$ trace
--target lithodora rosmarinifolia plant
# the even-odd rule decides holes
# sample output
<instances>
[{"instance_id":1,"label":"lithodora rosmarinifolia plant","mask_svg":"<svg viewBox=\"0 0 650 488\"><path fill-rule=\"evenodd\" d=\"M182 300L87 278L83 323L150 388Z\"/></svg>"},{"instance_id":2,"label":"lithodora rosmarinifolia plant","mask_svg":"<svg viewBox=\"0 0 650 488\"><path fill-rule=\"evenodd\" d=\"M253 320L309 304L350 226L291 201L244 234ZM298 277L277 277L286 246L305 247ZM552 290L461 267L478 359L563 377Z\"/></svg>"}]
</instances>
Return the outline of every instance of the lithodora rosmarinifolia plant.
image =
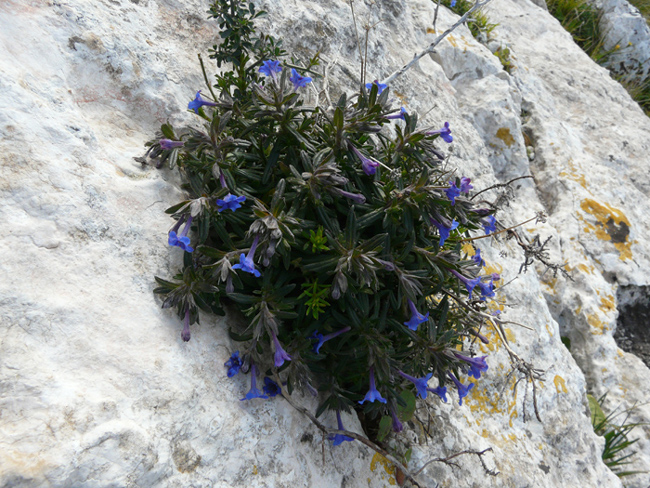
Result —
<instances>
[{"instance_id":1,"label":"lithodora rosmarinifolia plant","mask_svg":"<svg viewBox=\"0 0 650 488\"><path fill-rule=\"evenodd\" d=\"M228 46L215 46L213 57L232 68L217 76L210 97L199 92L187 107L196 114L198 124L178 130L165 123L157 139L150 141L148 154L160 165L166 161L180 169L188 199L166 210L176 221L168 235L169 244L184 250L184 268L171 280L157 279L164 307L175 307L184 324L182 338L190 341L190 325L199 321L199 311L223 314L223 304L233 304L245 315L248 327L230 326L230 336L241 345L226 364L229 377L241 371L251 373L251 389L243 400L276 396L280 387L268 376L261 391L257 386L257 374L279 374L290 393L296 386L308 389L322 400L315 415L331 409L340 421L340 411L363 410L365 419L390 420L393 430L400 431L415 393L423 399L431 392L446 401L447 385L456 389L461 402L473 385L460 382L465 373L477 378L488 368L484 358L461 352L469 340L486 340L480 333L483 319L472 311L486 310L485 299L494 296L494 283L499 276L483 275L479 249L471 260L461 250L461 239L473 232L494 232L494 208L477 208L470 199L471 181L443 169L444 154L436 144L453 141L448 122L438 130L418 130L416 114L390 108L390 89L377 81L361 87L354 96L342 95L333 109L306 106L301 94L316 75L317 57L303 65L287 58L276 40L264 35L256 37L251 20L261 14L235 0L219 0L210 11L223 27L245 25L251 28ZM223 18L230 15L247 19L244 23ZM352 439L340 435L333 438L335 444ZM437 387L428 386L430 378L437 378Z\"/></svg>"}]
</instances>

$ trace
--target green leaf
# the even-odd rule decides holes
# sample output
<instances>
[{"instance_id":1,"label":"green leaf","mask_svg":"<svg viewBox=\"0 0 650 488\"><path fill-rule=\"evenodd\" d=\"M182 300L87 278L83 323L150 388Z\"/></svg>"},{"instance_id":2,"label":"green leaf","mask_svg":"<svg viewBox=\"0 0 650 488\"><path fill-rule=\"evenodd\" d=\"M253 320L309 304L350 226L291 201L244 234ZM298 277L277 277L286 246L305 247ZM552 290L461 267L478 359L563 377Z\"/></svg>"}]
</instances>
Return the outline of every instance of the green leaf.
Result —
<instances>
[{"instance_id":1,"label":"green leaf","mask_svg":"<svg viewBox=\"0 0 650 488\"><path fill-rule=\"evenodd\" d=\"M592 426L603 425L606 423L606 417L598 401L595 397L590 394L587 394L588 401L591 415Z\"/></svg>"},{"instance_id":2,"label":"green leaf","mask_svg":"<svg viewBox=\"0 0 650 488\"><path fill-rule=\"evenodd\" d=\"M406 422L412 419L415 411L416 402L416 398L414 394L409 390L403 390L400 394L401 399L407 404L404 406L398 403L397 408L398 417L401 421Z\"/></svg>"},{"instance_id":3,"label":"green leaf","mask_svg":"<svg viewBox=\"0 0 650 488\"><path fill-rule=\"evenodd\" d=\"M392 418L389 416L383 416L380 421L379 426L379 430L377 436L377 441L381 443L392 430Z\"/></svg>"}]
</instances>

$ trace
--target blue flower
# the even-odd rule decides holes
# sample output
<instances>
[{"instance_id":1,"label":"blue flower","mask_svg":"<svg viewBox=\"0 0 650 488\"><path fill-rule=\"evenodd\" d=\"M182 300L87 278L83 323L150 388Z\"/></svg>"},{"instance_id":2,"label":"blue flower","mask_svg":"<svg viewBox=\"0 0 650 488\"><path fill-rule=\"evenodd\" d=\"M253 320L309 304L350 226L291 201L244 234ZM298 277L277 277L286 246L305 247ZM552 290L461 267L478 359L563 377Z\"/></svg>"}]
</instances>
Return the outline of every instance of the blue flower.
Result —
<instances>
[{"instance_id":1,"label":"blue flower","mask_svg":"<svg viewBox=\"0 0 650 488\"><path fill-rule=\"evenodd\" d=\"M439 386L435 388L427 388L427 391L431 392L439 396L441 400L443 400L446 404L447 402L447 395L446 397L447 392L447 388L443 386Z\"/></svg>"},{"instance_id":2,"label":"blue flower","mask_svg":"<svg viewBox=\"0 0 650 488\"><path fill-rule=\"evenodd\" d=\"M175 141L168 139L160 139L159 143L162 149L165 150L170 150L174 148L183 147L185 142L181 141Z\"/></svg>"},{"instance_id":3,"label":"blue flower","mask_svg":"<svg viewBox=\"0 0 650 488\"><path fill-rule=\"evenodd\" d=\"M353 441L354 439L348 436L341 434L337 434L333 436L330 436L330 440L334 440L333 445L334 446L340 445L343 441ZM346 430L343 425L341 419L339 409L336 413L337 420L338 430Z\"/></svg>"},{"instance_id":4,"label":"blue flower","mask_svg":"<svg viewBox=\"0 0 650 488\"><path fill-rule=\"evenodd\" d=\"M184 320L184 326L183 330L181 334L181 337L184 342L188 342L189 341L191 336L190 331L190 307L186 305L186 308Z\"/></svg>"},{"instance_id":5,"label":"blue flower","mask_svg":"<svg viewBox=\"0 0 650 488\"><path fill-rule=\"evenodd\" d=\"M302 87L304 87L313 80L311 79L313 78L300 75L296 70L291 68L292 75L289 79L293 84L295 89Z\"/></svg>"},{"instance_id":6,"label":"blue flower","mask_svg":"<svg viewBox=\"0 0 650 488\"><path fill-rule=\"evenodd\" d=\"M257 369L255 363L251 367L251 387L249 391L244 398L239 401L250 400L254 398L258 398L267 399L268 397L259 391L256 386L256 381Z\"/></svg>"},{"instance_id":7,"label":"blue flower","mask_svg":"<svg viewBox=\"0 0 650 488\"><path fill-rule=\"evenodd\" d=\"M471 383L467 386L463 385L451 372L447 374L457 387L459 396L459 405L462 406L462 399L467 396L470 390L474 387L474 383Z\"/></svg>"},{"instance_id":8,"label":"blue flower","mask_svg":"<svg viewBox=\"0 0 650 488\"><path fill-rule=\"evenodd\" d=\"M259 68L259 72L266 76L270 76L275 78L275 74L281 72L282 68L279 61L268 60L263 62L261 67Z\"/></svg>"},{"instance_id":9,"label":"blue flower","mask_svg":"<svg viewBox=\"0 0 650 488\"><path fill-rule=\"evenodd\" d=\"M235 376L240 371L242 364L239 355L240 355L239 351L235 351L227 362L224 363L224 366L228 367L227 375L229 378Z\"/></svg>"},{"instance_id":10,"label":"blue flower","mask_svg":"<svg viewBox=\"0 0 650 488\"><path fill-rule=\"evenodd\" d=\"M315 331L310 338L319 340L314 346L313 351L318 355L320 349L324 343L336 337L341 334L351 330L351 327L348 326L344 328L330 334L324 336L317 331Z\"/></svg>"},{"instance_id":11,"label":"blue flower","mask_svg":"<svg viewBox=\"0 0 650 488\"><path fill-rule=\"evenodd\" d=\"M489 282L480 282L478 285L481 290L482 301L486 298L491 298L495 296L494 288L494 284L491 278Z\"/></svg>"},{"instance_id":12,"label":"blue flower","mask_svg":"<svg viewBox=\"0 0 650 488\"><path fill-rule=\"evenodd\" d=\"M462 193L469 193L470 190L473 189L473 185L471 185L471 179L466 177L462 177L461 179L461 183L460 190Z\"/></svg>"},{"instance_id":13,"label":"blue flower","mask_svg":"<svg viewBox=\"0 0 650 488\"><path fill-rule=\"evenodd\" d=\"M452 206L455 204L455 198L459 196L461 194L461 190L457 187L455 183L450 182L452 181L449 182L451 186L447 189L444 191L451 202Z\"/></svg>"},{"instance_id":14,"label":"blue flower","mask_svg":"<svg viewBox=\"0 0 650 488\"><path fill-rule=\"evenodd\" d=\"M357 403L362 404L367 401L372 402L378 401L385 404L388 401L384 398L383 398L376 388L375 383L374 371L374 367L370 367L370 385L368 393L365 395L364 399Z\"/></svg>"},{"instance_id":15,"label":"blue flower","mask_svg":"<svg viewBox=\"0 0 650 488\"><path fill-rule=\"evenodd\" d=\"M276 335L273 331L271 331L272 341L273 339L275 349L274 358L274 363L276 367L281 367L285 361L289 361L292 359L286 352L283 348Z\"/></svg>"},{"instance_id":16,"label":"blue flower","mask_svg":"<svg viewBox=\"0 0 650 488\"><path fill-rule=\"evenodd\" d=\"M355 146L350 143L349 147L354 154L359 158L362 163L362 168L365 174L369 176L376 174L376 168L380 166L379 162L371 158L364 156Z\"/></svg>"},{"instance_id":17,"label":"blue flower","mask_svg":"<svg viewBox=\"0 0 650 488\"><path fill-rule=\"evenodd\" d=\"M486 356L470 358L455 351L452 353L459 359L469 364L470 368L469 372L469 376L472 376L478 380L481 376L481 372L487 372L488 366L485 360Z\"/></svg>"},{"instance_id":18,"label":"blue flower","mask_svg":"<svg viewBox=\"0 0 650 488\"><path fill-rule=\"evenodd\" d=\"M455 7L457 0L452 0L450 4L450 7L453 8Z\"/></svg>"},{"instance_id":19,"label":"blue flower","mask_svg":"<svg viewBox=\"0 0 650 488\"><path fill-rule=\"evenodd\" d=\"M445 142L449 143L453 142L453 138L451 135L451 131L449 127L449 122L445 122L445 123L442 129L426 132L425 135L430 136L436 135L440 135Z\"/></svg>"},{"instance_id":20,"label":"blue flower","mask_svg":"<svg viewBox=\"0 0 650 488\"><path fill-rule=\"evenodd\" d=\"M270 397L274 397L281 393L281 389L278 384L269 377L265 377L264 380L265 386L264 384L263 391Z\"/></svg>"},{"instance_id":21,"label":"blue flower","mask_svg":"<svg viewBox=\"0 0 650 488\"><path fill-rule=\"evenodd\" d=\"M439 242L440 247L444 246L444 243L449 236L450 235L450 231L455 229L460 225L454 219L449 227L445 226L444 224L440 223L433 219L430 219L432 224L437 227L440 235L440 244Z\"/></svg>"},{"instance_id":22,"label":"blue flower","mask_svg":"<svg viewBox=\"0 0 650 488\"><path fill-rule=\"evenodd\" d=\"M188 109L194 110L197 115L199 112L199 108L203 106L215 106L218 104L204 100L201 96L201 91L199 90L196 94L195 99L188 104Z\"/></svg>"},{"instance_id":23,"label":"blue flower","mask_svg":"<svg viewBox=\"0 0 650 488\"><path fill-rule=\"evenodd\" d=\"M221 212L228 209L232 210L234 212L241 207L241 203L246 200L246 196L240 196L238 197L229 193L222 199L217 199L216 204L220 207L217 211Z\"/></svg>"},{"instance_id":24,"label":"blue flower","mask_svg":"<svg viewBox=\"0 0 650 488\"><path fill-rule=\"evenodd\" d=\"M351 200L357 204L361 204L365 203L366 199L363 194L357 194L345 191L339 188L335 187L330 190L336 194L342 196Z\"/></svg>"},{"instance_id":25,"label":"blue flower","mask_svg":"<svg viewBox=\"0 0 650 488\"><path fill-rule=\"evenodd\" d=\"M398 119L405 120L405 115L407 115L407 112L404 107L401 107L400 112L399 114L391 115L385 117L388 119Z\"/></svg>"},{"instance_id":26,"label":"blue flower","mask_svg":"<svg viewBox=\"0 0 650 488\"><path fill-rule=\"evenodd\" d=\"M464 283L469 294L470 300L472 296L472 292L475 287L481 283L481 278L475 278L471 279L464 276L454 270L449 271L453 274Z\"/></svg>"},{"instance_id":27,"label":"blue flower","mask_svg":"<svg viewBox=\"0 0 650 488\"><path fill-rule=\"evenodd\" d=\"M168 244L171 246L175 246L180 248L187 252L193 252L194 249L190 246L190 240L187 234L189 232L193 218L191 215L189 217L182 232L178 235L177 232L180 227L185 220L185 215L183 215L168 234Z\"/></svg>"},{"instance_id":28,"label":"blue flower","mask_svg":"<svg viewBox=\"0 0 650 488\"><path fill-rule=\"evenodd\" d=\"M404 325L408 326L411 330L416 331L419 325L420 324L427 321L429 317L429 312L426 313L426 315L422 315L416 308L415 304L409 299L407 299L410 310L412 315L408 322L404 322Z\"/></svg>"},{"instance_id":29,"label":"blue flower","mask_svg":"<svg viewBox=\"0 0 650 488\"><path fill-rule=\"evenodd\" d=\"M481 267L485 266L485 262L481 256L479 248L476 248L476 252L474 256L471 259L475 262L477 266Z\"/></svg>"},{"instance_id":30,"label":"blue flower","mask_svg":"<svg viewBox=\"0 0 650 488\"><path fill-rule=\"evenodd\" d=\"M421 398L426 399L427 395L427 387L428 380L432 377L433 373L430 373L424 377L419 379L409 375L405 373L398 369L398 374L399 374L406 379L412 382L416 387L418 393Z\"/></svg>"},{"instance_id":31,"label":"blue flower","mask_svg":"<svg viewBox=\"0 0 650 488\"><path fill-rule=\"evenodd\" d=\"M256 277L260 277L261 273L255 267L254 261L253 261L257 245L258 245L259 236L256 236L247 255L241 253L240 258L240 263L233 265L231 269L240 269L245 272L253 274Z\"/></svg>"},{"instance_id":32,"label":"blue flower","mask_svg":"<svg viewBox=\"0 0 650 488\"><path fill-rule=\"evenodd\" d=\"M386 84L379 83L379 81L378 80L374 80L372 83L368 83L365 85L368 90L370 90L372 89L372 85L374 84L378 86L378 94L380 94L382 93L384 89L386 89L388 85Z\"/></svg>"},{"instance_id":33,"label":"blue flower","mask_svg":"<svg viewBox=\"0 0 650 488\"><path fill-rule=\"evenodd\" d=\"M491 215L481 221L486 235L496 232L496 218L492 215Z\"/></svg>"},{"instance_id":34,"label":"blue flower","mask_svg":"<svg viewBox=\"0 0 650 488\"><path fill-rule=\"evenodd\" d=\"M399 419L395 410L391 404L390 409L390 411L392 419L392 428L394 432L400 432L403 430L403 426Z\"/></svg>"}]
</instances>

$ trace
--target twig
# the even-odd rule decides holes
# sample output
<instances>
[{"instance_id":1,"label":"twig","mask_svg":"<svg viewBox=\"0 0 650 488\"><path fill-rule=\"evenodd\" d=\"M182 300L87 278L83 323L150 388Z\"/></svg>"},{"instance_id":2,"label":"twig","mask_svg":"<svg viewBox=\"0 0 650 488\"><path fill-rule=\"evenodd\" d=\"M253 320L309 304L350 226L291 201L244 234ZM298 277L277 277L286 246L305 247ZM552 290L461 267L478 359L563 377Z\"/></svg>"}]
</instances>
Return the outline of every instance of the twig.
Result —
<instances>
[{"instance_id":1,"label":"twig","mask_svg":"<svg viewBox=\"0 0 650 488\"><path fill-rule=\"evenodd\" d=\"M360 75L361 81L361 85L363 86L365 71L365 65L364 58L362 53L361 48L356 21L356 17L353 5L353 0L349 0L349 2L352 14L353 23L355 31L355 35L357 42L361 64L361 77ZM366 45L367 47L367 40Z\"/></svg>"},{"instance_id":2,"label":"twig","mask_svg":"<svg viewBox=\"0 0 650 488\"><path fill-rule=\"evenodd\" d=\"M471 14L478 9L483 7L488 4L491 0L485 0L481 3L480 0L476 0L474 6L467 12L453 25L439 36L424 50L418 54L408 63L398 70L394 72L385 79L380 82L383 84L389 84L397 78L402 75L423 57L428 54L434 51L435 47L449 34L459 26L466 22Z\"/></svg>"},{"instance_id":3,"label":"twig","mask_svg":"<svg viewBox=\"0 0 650 488\"><path fill-rule=\"evenodd\" d=\"M535 216L525 221L515 225L499 231L484 235L485 236L478 236L470 238L466 238L458 241L462 243L490 237L512 230L534 220L539 219L539 215Z\"/></svg>"},{"instance_id":4,"label":"twig","mask_svg":"<svg viewBox=\"0 0 650 488\"><path fill-rule=\"evenodd\" d=\"M476 455L481 459L484 454L489 451L493 451L491 447L485 449L482 451L471 450L471 449L459 452L445 458L438 458L432 459L426 462L419 470L414 473L414 476L416 476L422 472L428 465L434 462L441 462L448 465L459 466L456 464L451 462L451 460L461 455L468 454L472 454ZM481 461L486 473L492 476L496 476L500 473L497 471L491 470Z\"/></svg>"},{"instance_id":5,"label":"twig","mask_svg":"<svg viewBox=\"0 0 650 488\"><path fill-rule=\"evenodd\" d=\"M474 198L482 193L486 192L486 191L498 188L502 188L508 186L514 182L521 179L533 178L533 176L531 175L527 175L523 176L517 177L504 183L499 183L486 188L474 194L470 199L471 200L475 199Z\"/></svg>"},{"instance_id":6,"label":"twig","mask_svg":"<svg viewBox=\"0 0 650 488\"><path fill-rule=\"evenodd\" d=\"M212 89L212 87L210 83L209 82L206 72L203 60L201 55L199 52L198 56L201 67L205 82L209 90L212 97L216 103L217 99Z\"/></svg>"}]
</instances>

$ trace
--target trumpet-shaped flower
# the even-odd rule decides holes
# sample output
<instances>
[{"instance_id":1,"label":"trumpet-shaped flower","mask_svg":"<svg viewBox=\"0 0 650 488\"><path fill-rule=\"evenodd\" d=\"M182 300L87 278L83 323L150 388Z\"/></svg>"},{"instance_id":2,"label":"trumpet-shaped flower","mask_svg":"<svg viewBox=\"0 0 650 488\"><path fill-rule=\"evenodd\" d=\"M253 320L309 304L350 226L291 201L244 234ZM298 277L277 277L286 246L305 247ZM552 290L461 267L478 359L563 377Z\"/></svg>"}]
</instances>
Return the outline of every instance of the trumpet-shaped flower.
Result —
<instances>
[{"instance_id":1,"label":"trumpet-shaped flower","mask_svg":"<svg viewBox=\"0 0 650 488\"><path fill-rule=\"evenodd\" d=\"M405 120L405 115L407 115L407 112L404 107L401 107L400 112L401 113L397 114L386 116L387 119L391 119L393 120L398 119Z\"/></svg>"},{"instance_id":2,"label":"trumpet-shaped flower","mask_svg":"<svg viewBox=\"0 0 650 488\"><path fill-rule=\"evenodd\" d=\"M415 304L409 299L407 299L409 308L412 314L410 319L408 322L404 322L404 325L408 326L411 330L416 331L419 325L420 324L427 321L429 317L429 311L424 315L420 313L416 308Z\"/></svg>"},{"instance_id":3,"label":"trumpet-shaped flower","mask_svg":"<svg viewBox=\"0 0 650 488\"><path fill-rule=\"evenodd\" d=\"M432 224L438 229L440 237L440 247L444 246L444 243L449 236L450 235L450 231L455 229L460 225L454 219L449 227L448 227L441 223L433 219L430 219Z\"/></svg>"},{"instance_id":4,"label":"trumpet-shaped flower","mask_svg":"<svg viewBox=\"0 0 650 488\"><path fill-rule=\"evenodd\" d=\"M491 215L481 221L486 235L496 232L496 218L492 215Z\"/></svg>"},{"instance_id":5,"label":"trumpet-shaped flower","mask_svg":"<svg viewBox=\"0 0 650 488\"><path fill-rule=\"evenodd\" d=\"M198 114L199 110L202 106L216 106L217 104L203 99L201 96L201 91L199 90L196 94L195 99L188 104L188 109L193 110Z\"/></svg>"},{"instance_id":6,"label":"trumpet-shaped flower","mask_svg":"<svg viewBox=\"0 0 650 488\"><path fill-rule=\"evenodd\" d=\"M427 384L430 378L432 377L433 373L428 373L425 377L421 378L416 378L401 371L401 370L397 370L398 374L404 378L412 382L416 387L418 393L421 398L426 399L427 395L427 388L428 388Z\"/></svg>"},{"instance_id":7,"label":"trumpet-shaped flower","mask_svg":"<svg viewBox=\"0 0 650 488\"><path fill-rule=\"evenodd\" d=\"M481 281L478 285L481 291L481 296L483 300L486 298L490 298L495 296L494 288L494 284L492 279L491 279L487 282L483 282Z\"/></svg>"},{"instance_id":8,"label":"trumpet-shaped flower","mask_svg":"<svg viewBox=\"0 0 650 488\"><path fill-rule=\"evenodd\" d=\"M447 392L447 388L443 386L439 386L435 388L427 388L427 391L431 392L439 396L441 400L443 400L446 404L447 402L447 395L446 397Z\"/></svg>"},{"instance_id":9,"label":"trumpet-shaped flower","mask_svg":"<svg viewBox=\"0 0 650 488\"><path fill-rule=\"evenodd\" d=\"M461 191L456 185L456 184L450 181L451 182L449 182L451 186L444 191L451 202L452 206L455 204L455 198L461 195Z\"/></svg>"},{"instance_id":10,"label":"trumpet-shaped flower","mask_svg":"<svg viewBox=\"0 0 650 488\"><path fill-rule=\"evenodd\" d=\"M228 361L223 364L228 368L227 375L229 378L235 376L240 371L242 364L240 359L240 355L239 351L235 351L231 356Z\"/></svg>"},{"instance_id":11,"label":"trumpet-shaped flower","mask_svg":"<svg viewBox=\"0 0 650 488\"><path fill-rule=\"evenodd\" d=\"M469 375L477 379L481 378L481 372L487 372L488 366L485 360L486 356L470 358L455 351L452 353L459 359L466 362L470 366Z\"/></svg>"},{"instance_id":12,"label":"trumpet-shaped flower","mask_svg":"<svg viewBox=\"0 0 650 488\"><path fill-rule=\"evenodd\" d=\"M352 329L348 326L344 328L324 336L317 331L315 331L310 338L318 340L318 342L314 345L313 350L316 354L319 354L320 349L324 343Z\"/></svg>"},{"instance_id":13,"label":"trumpet-shaped flower","mask_svg":"<svg viewBox=\"0 0 650 488\"><path fill-rule=\"evenodd\" d=\"M168 234L168 245L178 247L187 252L193 252L194 249L190 246L190 238L186 236L190 229L193 218L191 215L187 219L185 226L180 234L177 234L177 232L180 227L185 220L185 215L183 215Z\"/></svg>"},{"instance_id":14,"label":"trumpet-shaped flower","mask_svg":"<svg viewBox=\"0 0 650 488\"><path fill-rule=\"evenodd\" d=\"M388 85L380 83L378 80L374 80L372 83L368 83L365 85L368 90L370 90L372 89L372 85L374 84L378 86L378 94L380 94L382 93L384 89L386 89Z\"/></svg>"},{"instance_id":15,"label":"trumpet-shaped flower","mask_svg":"<svg viewBox=\"0 0 650 488\"><path fill-rule=\"evenodd\" d=\"M445 122L443 128L437 130L431 131L424 133L428 136L439 135L445 142L449 143L453 142L453 136L452 138L449 122Z\"/></svg>"},{"instance_id":16,"label":"trumpet-shaped flower","mask_svg":"<svg viewBox=\"0 0 650 488\"><path fill-rule=\"evenodd\" d=\"M260 277L261 273L255 268L254 259L256 248L258 244L259 236L256 236L247 255L241 253L240 258L240 263L233 265L231 269L240 269L245 272L253 274L256 277Z\"/></svg>"},{"instance_id":17,"label":"trumpet-shaped flower","mask_svg":"<svg viewBox=\"0 0 650 488\"><path fill-rule=\"evenodd\" d=\"M384 398L383 398L376 388L375 383L374 371L374 367L370 367L370 383L369 390L363 399L357 403L362 404L367 401L372 402L378 401L382 403L386 403L388 401Z\"/></svg>"},{"instance_id":18,"label":"trumpet-shaped flower","mask_svg":"<svg viewBox=\"0 0 650 488\"><path fill-rule=\"evenodd\" d=\"M449 271L456 276L460 280L464 283L469 294L470 301L472 296L473 289L482 282L480 278L475 278L471 279L464 276L454 270Z\"/></svg>"},{"instance_id":19,"label":"trumpet-shaped flower","mask_svg":"<svg viewBox=\"0 0 650 488\"><path fill-rule=\"evenodd\" d=\"M281 367L285 361L290 361L291 358L286 352L283 348L276 335L272 330L271 332L272 338L274 345L275 350L274 357L274 363L276 367Z\"/></svg>"},{"instance_id":20,"label":"trumpet-shaped flower","mask_svg":"<svg viewBox=\"0 0 650 488\"><path fill-rule=\"evenodd\" d=\"M403 426L398 417L397 413L391 404L390 409L390 411L392 419L392 428L394 432L400 432L403 430Z\"/></svg>"},{"instance_id":21,"label":"trumpet-shaped flower","mask_svg":"<svg viewBox=\"0 0 650 488\"><path fill-rule=\"evenodd\" d=\"M461 183L460 190L462 193L469 193L470 190L473 189L473 185L471 185L471 179L466 177L462 177L461 179Z\"/></svg>"},{"instance_id":22,"label":"trumpet-shaped flower","mask_svg":"<svg viewBox=\"0 0 650 488\"><path fill-rule=\"evenodd\" d=\"M222 199L217 199L216 204L220 207L217 211L221 212L228 209L232 210L234 212L241 207L241 203L246 200L246 196L240 196L238 197L229 193Z\"/></svg>"},{"instance_id":23,"label":"trumpet-shaped flower","mask_svg":"<svg viewBox=\"0 0 650 488\"><path fill-rule=\"evenodd\" d=\"M475 254L472 258L473 262L474 261L477 266L481 267L485 266L485 262L481 256L480 252L480 248L476 248L476 250Z\"/></svg>"},{"instance_id":24,"label":"trumpet-shaped flower","mask_svg":"<svg viewBox=\"0 0 650 488\"><path fill-rule=\"evenodd\" d=\"M281 393L281 389L278 384L269 377L265 377L264 382L263 391L270 397L274 397Z\"/></svg>"},{"instance_id":25,"label":"trumpet-shaped flower","mask_svg":"<svg viewBox=\"0 0 650 488\"><path fill-rule=\"evenodd\" d=\"M259 72L266 76L271 76L269 77L275 78L276 74L282 72L282 68L279 61L268 60L263 62L261 67L259 68Z\"/></svg>"},{"instance_id":26,"label":"trumpet-shaped flower","mask_svg":"<svg viewBox=\"0 0 650 488\"><path fill-rule=\"evenodd\" d=\"M330 190L336 194L342 196L351 200L357 204L361 204L365 203L366 199L363 194L357 194L346 191L335 187Z\"/></svg>"},{"instance_id":27,"label":"trumpet-shaped flower","mask_svg":"<svg viewBox=\"0 0 650 488\"><path fill-rule=\"evenodd\" d=\"M459 405L462 406L462 399L467 396L470 390L474 387L474 383L470 383L466 386L461 383L453 374L449 372L448 374L449 378L453 381L456 386L458 390L459 398Z\"/></svg>"},{"instance_id":28,"label":"trumpet-shaped flower","mask_svg":"<svg viewBox=\"0 0 650 488\"><path fill-rule=\"evenodd\" d=\"M313 80L309 77L300 75L296 70L292 68L291 70L292 74L289 79L293 84L295 89L302 87L304 87Z\"/></svg>"},{"instance_id":29,"label":"trumpet-shaped flower","mask_svg":"<svg viewBox=\"0 0 650 488\"><path fill-rule=\"evenodd\" d=\"M369 157L364 156L354 145L350 144L349 143L349 147L354 154L359 158L362 163L362 168L365 174L369 176L376 174L376 169L380 166L379 162Z\"/></svg>"},{"instance_id":30,"label":"trumpet-shaped flower","mask_svg":"<svg viewBox=\"0 0 650 488\"><path fill-rule=\"evenodd\" d=\"M260 391L256 386L257 368L255 364L252 364L251 369L251 387L249 391L244 398L239 401L249 400L257 398L267 399L269 397L261 393Z\"/></svg>"},{"instance_id":31,"label":"trumpet-shaped flower","mask_svg":"<svg viewBox=\"0 0 650 488\"><path fill-rule=\"evenodd\" d=\"M183 147L185 142L181 141L176 141L168 139L160 139L159 143L162 149L165 150L170 150L174 148Z\"/></svg>"},{"instance_id":32,"label":"trumpet-shaped flower","mask_svg":"<svg viewBox=\"0 0 650 488\"><path fill-rule=\"evenodd\" d=\"M333 436L330 436L330 440L333 440L333 446L339 445L345 441L353 441L354 439L348 436L341 434L337 434ZM345 430L344 426L343 426L340 414L340 410L337 410L336 413L338 430Z\"/></svg>"}]
</instances>

